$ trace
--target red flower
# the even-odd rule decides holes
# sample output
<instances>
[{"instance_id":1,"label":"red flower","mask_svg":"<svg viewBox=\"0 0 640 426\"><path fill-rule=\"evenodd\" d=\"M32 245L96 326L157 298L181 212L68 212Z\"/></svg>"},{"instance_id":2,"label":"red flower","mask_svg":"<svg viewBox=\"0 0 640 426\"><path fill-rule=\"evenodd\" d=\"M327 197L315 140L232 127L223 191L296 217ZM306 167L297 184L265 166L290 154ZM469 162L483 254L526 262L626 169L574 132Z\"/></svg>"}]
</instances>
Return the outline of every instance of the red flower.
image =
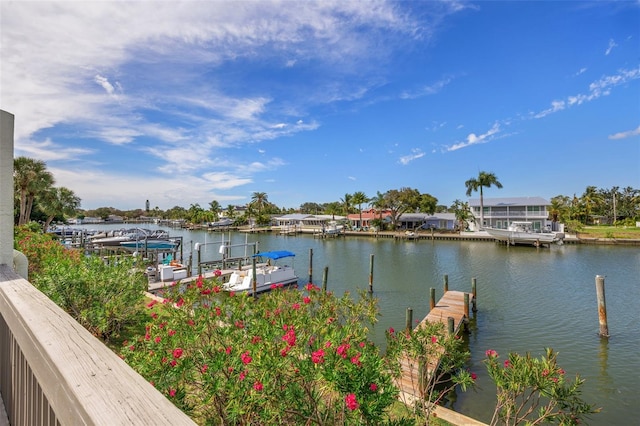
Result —
<instances>
[{"instance_id":1,"label":"red flower","mask_svg":"<svg viewBox=\"0 0 640 426\"><path fill-rule=\"evenodd\" d=\"M204 374L208 370L208 366L209 365L205 364L201 367L200 371Z\"/></svg>"},{"instance_id":2,"label":"red flower","mask_svg":"<svg viewBox=\"0 0 640 426\"><path fill-rule=\"evenodd\" d=\"M179 348L175 348L173 352L173 357L176 359L180 358L183 354L183 349Z\"/></svg>"},{"instance_id":3,"label":"red flower","mask_svg":"<svg viewBox=\"0 0 640 426\"><path fill-rule=\"evenodd\" d=\"M344 359L348 358L347 357L347 352L350 347L351 346L347 343L345 343L341 345L336 349L336 353L342 357Z\"/></svg>"},{"instance_id":4,"label":"red flower","mask_svg":"<svg viewBox=\"0 0 640 426\"><path fill-rule=\"evenodd\" d=\"M257 381L253 383L253 386L254 390L258 391L262 391L263 389L263 384L261 382Z\"/></svg>"},{"instance_id":5,"label":"red flower","mask_svg":"<svg viewBox=\"0 0 640 426\"><path fill-rule=\"evenodd\" d=\"M498 353L494 350L490 349L485 352L486 356L491 358L496 357L498 357Z\"/></svg>"},{"instance_id":6,"label":"red flower","mask_svg":"<svg viewBox=\"0 0 640 426\"><path fill-rule=\"evenodd\" d=\"M174 367L177 365L177 361L175 360L171 360L170 363L171 366Z\"/></svg>"},{"instance_id":7,"label":"red flower","mask_svg":"<svg viewBox=\"0 0 640 426\"><path fill-rule=\"evenodd\" d=\"M438 338L436 336L432 336L431 338L431 342L435 344L436 343L437 343Z\"/></svg>"},{"instance_id":8,"label":"red flower","mask_svg":"<svg viewBox=\"0 0 640 426\"><path fill-rule=\"evenodd\" d=\"M225 352L227 355L231 354L232 348L233 347L229 346L225 348Z\"/></svg>"},{"instance_id":9,"label":"red flower","mask_svg":"<svg viewBox=\"0 0 640 426\"><path fill-rule=\"evenodd\" d=\"M239 380L242 381L245 379L246 375L246 371L244 371L239 374Z\"/></svg>"},{"instance_id":10,"label":"red flower","mask_svg":"<svg viewBox=\"0 0 640 426\"><path fill-rule=\"evenodd\" d=\"M295 303L292 305L292 309L294 310L298 310L300 307L301 306L297 303Z\"/></svg>"},{"instance_id":11,"label":"red flower","mask_svg":"<svg viewBox=\"0 0 640 426\"><path fill-rule=\"evenodd\" d=\"M214 293L220 293L221 289L220 286L216 285L213 288Z\"/></svg>"},{"instance_id":12,"label":"red flower","mask_svg":"<svg viewBox=\"0 0 640 426\"><path fill-rule=\"evenodd\" d=\"M246 365L252 362L252 358L250 355L248 350L241 355L241 359L243 363L244 364Z\"/></svg>"},{"instance_id":13,"label":"red flower","mask_svg":"<svg viewBox=\"0 0 640 426\"><path fill-rule=\"evenodd\" d=\"M311 302L311 298L307 296L306 295L303 299L303 301L305 304L309 304Z\"/></svg>"},{"instance_id":14,"label":"red flower","mask_svg":"<svg viewBox=\"0 0 640 426\"><path fill-rule=\"evenodd\" d=\"M389 328L389 333L392 334L396 333L395 332L394 328L392 327Z\"/></svg>"},{"instance_id":15,"label":"red flower","mask_svg":"<svg viewBox=\"0 0 640 426\"><path fill-rule=\"evenodd\" d=\"M471 377L473 381L474 379L474 382L477 378L477 374L475 373L471 373Z\"/></svg>"},{"instance_id":16,"label":"red flower","mask_svg":"<svg viewBox=\"0 0 640 426\"><path fill-rule=\"evenodd\" d=\"M222 274L221 270L217 269L214 272L214 276L218 277L222 275Z\"/></svg>"},{"instance_id":17,"label":"red flower","mask_svg":"<svg viewBox=\"0 0 640 426\"><path fill-rule=\"evenodd\" d=\"M184 299L180 298L178 301L177 303L176 301L176 306L179 307L183 306L184 302Z\"/></svg>"},{"instance_id":18,"label":"red flower","mask_svg":"<svg viewBox=\"0 0 640 426\"><path fill-rule=\"evenodd\" d=\"M145 305L149 308L152 308L154 305L158 303L157 300L152 300L149 304Z\"/></svg>"},{"instance_id":19,"label":"red flower","mask_svg":"<svg viewBox=\"0 0 640 426\"><path fill-rule=\"evenodd\" d=\"M323 363L324 361L324 354L325 356L324 350L320 349L319 350L312 353L312 357L311 358L313 363L318 364Z\"/></svg>"},{"instance_id":20,"label":"red flower","mask_svg":"<svg viewBox=\"0 0 640 426\"><path fill-rule=\"evenodd\" d=\"M361 362L360 359L361 353L357 353L354 357L351 358L351 363L358 366L361 366Z\"/></svg>"},{"instance_id":21,"label":"red flower","mask_svg":"<svg viewBox=\"0 0 640 426\"><path fill-rule=\"evenodd\" d=\"M371 383L369 387L369 388L372 392L376 392L378 389L378 388L377 384L373 383Z\"/></svg>"},{"instance_id":22,"label":"red flower","mask_svg":"<svg viewBox=\"0 0 640 426\"><path fill-rule=\"evenodd\" d=\"M172 329L168 330L168 335L171 336L175 335L176 333L176 331Z\"/></svg>"},{"instance_id":23,"label":"red flower","mask_svg":"<svg viewBox=\"0 0 640 426\"><path fill-rule=\"evenodd\" d=\"M507 368L511 367L510 362L509 358L508 360L507 358L504 362L504 367Z\"/></svg>"},{"instance_id":24,"label":"red flower","mask_svg":"<svg viewBox=\"0 0 640 426\"><path fill-rule=\"evenodd\" d=\"M293 328L289 328L286 333L282 336L282 340L286 342L289 346L294 346L296 343L296 336L295 331Z\"/></svg>"},{"instance_id":25,"label":"red flower","mask_svg":"<svg viewBox=\"0 0 640 426\"><path fill-rule=\"evenodd\" d=\"M176 390L172 388L172 389L169 390L169 396L171 397L175 397L176 393Z\"/></svg>"},{"instance_id":26,"label":"red flower","mask_svg":"<svg viewBox=\"0 0 640 426\"><path fill-rule=\"evenodd\" d=\"M345 403L348 409L352 411L357 409L359 406L358 402L357 402L355 394L351 393L350 393L345 396Z\"/></svg>"}]
</instances>

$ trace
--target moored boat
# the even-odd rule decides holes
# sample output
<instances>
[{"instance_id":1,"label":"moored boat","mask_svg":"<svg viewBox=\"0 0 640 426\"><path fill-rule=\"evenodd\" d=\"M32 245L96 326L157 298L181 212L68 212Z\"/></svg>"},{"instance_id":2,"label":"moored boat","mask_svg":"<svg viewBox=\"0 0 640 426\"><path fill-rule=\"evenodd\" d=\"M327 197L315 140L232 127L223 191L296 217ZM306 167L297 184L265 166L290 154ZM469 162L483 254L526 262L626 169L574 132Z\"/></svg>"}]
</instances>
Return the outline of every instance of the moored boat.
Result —
<instances>
[{"instance_id":1,"label":"moored boat","mask_svg":"<svg viewBox=\"0 0 640 426\"><path fill-rule=\"evenodd\" d=\"M261 263L255 269L255 292L258 293L270 290L274 286L289 286L298 284L298 277L295 273L293 266L277 262L282 259L295 258L295 254L289 251L271 251L256 254L252 257L266 259L266 263ZM229 278L229 281L224 284L224 289L228 291L241 292L247 292L252 295L254 291L254 272L253 268L234 271Z\"/></svg>"},{"instance_id":2,"label":"moored boat","mask_svg":"<svg viewBox=\"0 0 640 426\"><path fill-rule=\"evenodd\" d=\"M538 247L544 245L549 245L553 243L562 244L564 239L564 232L544 231L534 229L532 222L514 221L506 229L498 228L485 228L484 230L498 241L501 241L511 245L521 244L524 245L532 245Z\"/></svg>"}]
</instances>

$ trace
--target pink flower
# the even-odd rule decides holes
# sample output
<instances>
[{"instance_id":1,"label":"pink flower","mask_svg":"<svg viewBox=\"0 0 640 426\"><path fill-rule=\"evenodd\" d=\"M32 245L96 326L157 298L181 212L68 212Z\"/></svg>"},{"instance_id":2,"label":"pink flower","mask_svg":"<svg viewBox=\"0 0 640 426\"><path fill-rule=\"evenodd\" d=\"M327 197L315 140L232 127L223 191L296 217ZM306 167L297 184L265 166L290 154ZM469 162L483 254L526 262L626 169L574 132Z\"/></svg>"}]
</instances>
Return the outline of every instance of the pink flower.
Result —
<instances>
[{"instance_id":1,"label":"pink flower","mask_svg":"<svg viewBox=\"0 0 640 426\"><path fill-rule=\"evenodd\" d=\"M206 364L204 364L201 368L200 370L202 374L206 373L206 372L208 369L208 365Z\"/></svg>"},{"instance_id":2,"label":"pink flower","mask_svg":"<svg viewBox=\"0 0 640 426\"><path fill-rule=\"evenodd\" d=\"M183 354L183 349L179 348L175 348L173 352L173 357L176 359L180 358Z\"/></svg>"},{"instance_id":3,"label":"pink flower","mask_svg":"<svg viewBox=\"0 0 640 426\"><path fill-rule=\"evenodd\" d=\"M296 336L295 331L293 328L289 328L287 332L282 336L282 340L286 342L289 346L294 346L296 343Z\"/></svg>"},{"instance_id":4,"label":"pink flower","mask_svg":"<svg viewBox=\"0 0 640 426\"><path fill-rule=\"evenodd\" d=\"M239 380L242 381L245 379L246 375L246 371L244 371L239 374Z\"/></svg>"},{"instance_id":5,"label":"pink flower","mask_svg":"<svg viewBox=\"0 0 640 426\"><path fill-rule=\"evenodd\" d=\"M292 309L295 310L299 310L300 308L300 304L296 303L295 302L292 306Z\"/></svg>"},{"instance_id":6,"label":"pink flower","mask_svg":"<svg viewBox=\"0 0 640 426\"><path fill-rule=\"evenodd\" d=\"M177 361L175 360L171 360L170 363L171 366L174 367L177 365Z\"/></svg>"},{"instance_id":7,"label":"pink flower","mask_svg":"<svg viewBox=\"0 0 640 426\"><path fill-rule=\"evenodd\" d=\"M559 369L558 372L559 375L563 375L565 374L565 370L561 369Z\"/></svg>"},{"instance_id":8,"label":"pink flower","mask_svg":"<svg viewBox=\"0 0 640 426\"><path fill-rule=\"evenodd\" d=\"M364 348L366 344L364 343L366 342L360 342L359 344L360 348Z\"/></svg>"},{"instance_id":9,"label":"pink flower","mask_svg":"<svg viewBox=\"0 0 640 426\"><path fill-rule=\"evenodd\" d=\"M160 343L161 341L161 337L159 336L157 336L154 340L156 344Z\"/></svg>"},{"instance_id":10,"label":"pink flower","mask_svg":"<svg viewBox=\"0 0 640 426\"><path fill-rule=\"evenodd\" d=\"M288 346L286 347L280 351L280 355L283 357L285 357L288 353L290 347Z\"/></svg>"},{"instance_id":11,"label":"pink flower","mask_svg":"<svg viewBox=\"0 0 640 426\"><path fill-rule=\"evenodd\" d=\"M252 358L250 355L248 350L241 355L241 359L243 363L244 364L246 365L252 362Z\"/></svg>"},{"instance_id":12,"label":"pink flower","mask_svg":"<svg viewBox=\"0 0 640 426\"><path fill-rule=\"evenodd\" d=\"M252 344L256 344L260 342L261 341L261 337L259 336L256 336L252 337Z\"/></svg>"},{"instance_id":13,"label":"pink flower","mask_svg":"<svg viewBox=\"0 0 640 426\"><path fill-rule=\"evenodd\" d=\"M154 305L158 303L157 300L152 300L149 304L145 305L149 308L152 308Z\"/></svg>"},{"instance_id":14,"label":"pink flower","mask_svg":"<svg viewBox=\"0 0 640 426\"><path fill-rule=\"evenodd\" d=\"M485 354L486 356L491 358L496 357L498 357L498 353L494 350L490 349L485 352Z\"/></svg>"},{"instance_id":15,"label":"pink flower","mask_svg":"<svg viewBox=\"0 0 640 426\"><path fill-rule=\"evenodd\" d=\"M324 354L325 356L324 350L320 349L312 353L312 357L311 358L313 363L318 364L320 364L324 362Z\"/></svg>"},{"instance_id":16,"label":"pink flower","mask_svg":"<svg viewBox=\"0 0 640 426\"><path fill-rule=\"evenodd\" d=\"M471 377L473 381L474 379L474 382L477 378L477 374L475 373L471 373Z\"/></svg>"},{"instance_id":17,"label":"pink flower","mask_svg":"<svg viewBox=\"0 0 640 426\"><path fill-rule=\"evenodd\" d=\"M307 296L306 295L303 299L304 304L309 304L311 302L311 298Z\"/></svg>"},{"instance_id":18,"label":"pink flower","mask_svg":"<svg viewBox=\"0 0 640 426\"><path fill-rule=\"evenodd\" d=\"M221 287L217 285L216 284L213 288L214 293L220 293L221 289Z\"/></svg>"},{"instance_id":19,"label":"pink flower","mask_svg":"<svg viewBox=\"0 0 640 426\"><path fill-rule=\"evenodd\" d=\"M225 348L225 352L227 355L231 354L232 350L232 348L233 347L229 346Z\"/></svg>"},{"instance_id":20,"label":"pink flower","mask_svg":"<svg viewBox=\"0 0 640 426\"><path fill-rule=\"evenodd\" d=\"M324 346L326 348L328 348L332 346L332 342L331 341L327 341Z\"/></svg>"},{"instance_id":21,"label":"pink flower","mask_svg":"<svg viewBox=\"0 0 640 426\"><path fill-rule=\"evenodd\" d=\"M222 275L222 271L218 269L217 268L214 272L214 276L218 277Z\"/></svg>"},{"instance_id":22,"label":"pink flower","mask_svg":"<svg viewBox=\"0 0 640 426\"><path fill-rule=\"evenodd\" d=\"M216 316L220 316L221 314L221 308L217 306L215 308L215 312Z\"/></svg>"},{"instance_id":23,"label":"pink flower","mask_svg":"<svg viewBox=\"0 0 640 426\"><path fill-rule=\"evenodd\" d=\"M377 384L373 383L371 383L369 387L369 388L372 392L376 392L378 389L378 388Z\"/></svg>"},{"instance_id":24,"label":"pink flower","mask_svg":"<svg viewBox=\"0 0 640 426\"><path fill-rule=\"evenodd\" d=\"M345 343L341 345L336 349L336 353L344 359L348 358L347 357L347 352L350 347L351 346L347 343Z\"/></svg>"},{"instance_id":25,"label":"pink flower","mask_svg":"<svg viewBox=\"0 0 640 426\"><path fill-rule=\"evenodd\" d=\"M168 330L168 335L171 336L175 335L176 333L176 331L172 329Z\"/></svg>"},{"instance_id":26,"label":"pink flower","mask_svg":"<svg viewBox=\"0 0 640 426\"><path fill-rule=\"evenodd\" d=\"M254 390L258 391L262 391L263 389L263 385L260 381L256 381L253 385Z\"/></svg>"},{"instance_id":27,"label":"pink flower","mask_svg":"<svg viewBox=\"0 0 640 426\"><path fill-rule=\"evenodd\" d=\"M183 306L184 302L184 299L180 298L178 301L177 303L176 301L176 306L179 307Z\"/></svg>"},{"instance_id":28,"label":"pink flower","mask_svg":"<svg viewBox=\"0 0 640 426\"><path fill-rule=\"evenodd\" d=\"M151 335L147 332L144 337L144 339L148 341L149 339L150 341Z\"/></svg>"},{"instance_id":29,"label":"pink flower","mask_svg":"<svg viewBox=\"0 0 640 426\"><path fill-rule=\"evenodd\" d=\"M236 321L235 324L236 327L242 329L244 328L244 323L241 321Z\"/></svg>"},{"instance_id":30,"label":"pink flower","mask_svg":"<svg viewBox=\"0 0 640 426\"><path fill-rule=\"evenodd\" d=\"M362 362L361 364L360 358L361 354L359 353L356 354L356 355L351 358L351 363L357 366L361 366Z\"/></svg>"},{"instance_id":31,"label":"pink flower","mask_svg":"<svg viewBox=\"0 0 640 426\"><path fill-rule=\"evenodd\" d=\"M510 362L509 358L508 360L507 358L504 362L504 366L505 368L509 368L511 367Z\"/></svg>"},{"instance_id":32,"label":"pink flower","mask_svg":"<svg viewBox=\"0 0 640 426\"><path fill-rule=\"evenodd\" d=\"M350 393L345 396L345 403L348 409L352 411L357 409L359 406L358 402L357 402L355 394L351 393Z\"/></svg>"},{"instance_id":33,"label":"pink flower","mask_svg":"<svg viewBox=\"0 0 640 426\"><path fill-rule=\"evenodd\" d=\"M437 336L431 336L431 343L435 343L433 344L437 343L438 340Z\"/></svg>"},{"instance_id":34,"label":"pink flower","mask_svg":"<svg viewBox=\"0 0 640 426\"><path fill-rule=\"evenodd\" d=\"M170 397L175 397L176 394L176 390L172 388L172 389L169 390L169 393Z\"/></svg>"},{"instance_id":35,"label":"pink flower","mask_svg":"<svg viewBox=\"0 0 640 426\"><path fill-rule=\"evenodd\" d=\"M394 328L392 327L389 328L389 333L392 334L396 333L395 332Z\"/></svg>"}]
</instances>

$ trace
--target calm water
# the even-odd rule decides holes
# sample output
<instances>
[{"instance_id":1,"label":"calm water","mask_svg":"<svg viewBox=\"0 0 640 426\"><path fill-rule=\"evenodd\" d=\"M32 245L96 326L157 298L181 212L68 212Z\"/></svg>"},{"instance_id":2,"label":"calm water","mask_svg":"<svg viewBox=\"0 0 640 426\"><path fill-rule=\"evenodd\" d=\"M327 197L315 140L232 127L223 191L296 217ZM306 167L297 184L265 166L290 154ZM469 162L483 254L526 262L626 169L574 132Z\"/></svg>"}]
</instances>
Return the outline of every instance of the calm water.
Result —
<instances>
[{"instance_id":1,"label":"calm water","mask_svg":"<svg viewBox=\"0 0 640 426\"><path fill-rule=\"evenodd\" d=\"M272 234L248 235L248 242L258 241L261 251L283 249L296 253L294 264L302 283L307 282L309 274L309 250L313 249L313 281L320 285L324 268L328 266L328 288L338 294L368 288L370 255L374 255L374 294L379 300L381 319L373 330L372 339L384 348L384 330L390 327L404 328L406 308L412 308L414 320L422 319L428 312L430 287L436 288L436 297L441 298L443 275L449 275L449 289L471 291L471 277L477 278L478 311L472 322L468 340L472 357L469 368L478 374L479 390L459 394L452 404L455 410L486 422L490 420L496 392L482 363L486 349L493 349L503 356L510 352L542 354L547 346L559 352L559 363L571 378L579 373L587 381L582 390L584 399L601 407L602 413L592 416L589 425L624 425L636 422L640 414L640 249L635 247L565 245L542 249L527 247L509 247L488 242L408 241L352 237L322 240L307 236L283 236ZM601 339L598 335L599 328L595 284L595 275L604 275L610 339ZM223 234L200 231L171 230L171 236L183 236L186 250L194 243L213 243L221 240ZM219 258L217 244L209 244L203 254L202 260ZM223 235L234 244L244 243L247 235L237 233Z\"/></svg>"}]
</instances>

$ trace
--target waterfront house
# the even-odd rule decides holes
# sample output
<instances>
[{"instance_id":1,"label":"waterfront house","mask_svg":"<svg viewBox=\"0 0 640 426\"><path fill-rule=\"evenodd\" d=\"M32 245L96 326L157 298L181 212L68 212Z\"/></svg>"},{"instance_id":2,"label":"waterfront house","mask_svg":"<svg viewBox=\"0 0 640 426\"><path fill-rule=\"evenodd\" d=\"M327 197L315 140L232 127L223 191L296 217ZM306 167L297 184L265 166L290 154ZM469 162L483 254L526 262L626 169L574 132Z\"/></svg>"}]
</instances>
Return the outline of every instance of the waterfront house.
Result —
<instances>
[{"instance_id":1,"label":"waterfront house","mask_svg":"<svg viewBox=\"0 0 640 426\"><path fill-rule=\"evenodd\" d=\"M542 197L507 197L503 198L483 198L483 227L507 228L509 224L515 221L527 221L532 222L534 229L541 230L552 225L549 219L549 213L548 209L551 203ZM469 199L469 205L475 218L475 222L470 223L471 230L478 230L480 218L480 199Z\"/></svg>"},{"instance_id":2,"label":"waterfront house","mask_svg":"<svg viewBox=\"0 0 640 426\"><path fill-rule=\"evenodd\" d=\"M398 222L398 228L402 230L428 229L449 230L454 230L456 223L455 213L437 213L433 214L419 213L405 213L400 216Z\"/></svg>"}]
</instances>

